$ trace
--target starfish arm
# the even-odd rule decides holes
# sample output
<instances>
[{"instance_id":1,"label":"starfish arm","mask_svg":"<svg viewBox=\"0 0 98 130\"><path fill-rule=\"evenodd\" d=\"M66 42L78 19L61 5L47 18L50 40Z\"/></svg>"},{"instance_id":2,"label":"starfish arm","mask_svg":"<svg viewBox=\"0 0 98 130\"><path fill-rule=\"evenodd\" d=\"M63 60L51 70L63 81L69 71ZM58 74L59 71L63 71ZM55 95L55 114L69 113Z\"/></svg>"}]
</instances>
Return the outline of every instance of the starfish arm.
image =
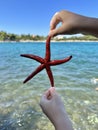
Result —
<instances>
[{"instance_id":1,"label":"starfish arm","mask_svg":"<svg viewBox=\"0 0 98 130\"><path fill-rule=\"evenodd\" d=\"M46 41L46 52L45 59L46 61L50 61L51 54L50 51L50 43L51 37L48 36L47 40Z\"/></svg>"},{"instance_id":2,"label":"starfish arm","mask_svg":"<svg viewBox=\"0 0 98 130\"><path fill-rule=\"evenodd\" d=\"M41 63L45 63L44 62L43 58L40 57L32 54L21 54L20 56L28 58L33 59Z\"/></svg>"},{"instance_id":3,"label":"starfish arm","mask_svg":"<svg viewBox=\"0 0 98 130\"><path fill-rule=\"evenodd\" d=\"M46 65L42 64L38 67L37 68L34 72L33 72L25 79L23 83L25 83L31 79L32 78L38 73L42 70L43 70L45 66Z\"/></svg>"},{"instance_id":4,"label":"starfish arm","mask_svg":"<svg viewBox=\"0 0 98 130\"><path fill-rule=\"evenodd\" d=\"M54 80L52 72L50 66L47 65L46 67L46 71L50 80L51 86L54 87Z\"/></svg>"},{"instance_id":5,"label":"starfish arm","mask_svg":"<svg viewBox=\"0 0 98 130\"><path fill-rule=\"evenodd\" d=\"M53 66L57 65L62 64L69 61L72 57L73 56L70 56L61 60L53 60L48 63L49 65Z\"/></svg>"}]
</instances>

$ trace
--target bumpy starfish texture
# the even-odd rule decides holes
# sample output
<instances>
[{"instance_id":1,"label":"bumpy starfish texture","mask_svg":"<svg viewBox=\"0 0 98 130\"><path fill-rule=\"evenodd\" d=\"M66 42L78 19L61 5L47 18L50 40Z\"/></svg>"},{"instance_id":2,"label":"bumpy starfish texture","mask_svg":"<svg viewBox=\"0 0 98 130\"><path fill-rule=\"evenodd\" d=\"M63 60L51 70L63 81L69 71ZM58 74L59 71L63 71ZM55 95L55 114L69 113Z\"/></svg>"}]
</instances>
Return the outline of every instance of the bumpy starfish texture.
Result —
<instances>
[{"instance_id":1,"label":"bumpy starfish texture","mask_svg":"<svg viewBox=\"0 0 98 130\"><path fill-rule=\"evenodd\" d=\"M50 60L51 56L50 47L50 43L51 37L48 36L48 37L46 41L46 51L45 58L42 58L38 56L31 54L21 54L22 57L24 57L32 59L37 61L41 63L42 64L38 66L35 71L34 71L25 79L23 83L25 83L35 76L35 75L44 69L46 69L46 71L50 80L51 86L54 87L54 82L53 73L52 75L51 67L49 66L53 66L61 64L69 61L72 57L73 56L70 56L61 60Z\"/></svg>"}]
</instances>

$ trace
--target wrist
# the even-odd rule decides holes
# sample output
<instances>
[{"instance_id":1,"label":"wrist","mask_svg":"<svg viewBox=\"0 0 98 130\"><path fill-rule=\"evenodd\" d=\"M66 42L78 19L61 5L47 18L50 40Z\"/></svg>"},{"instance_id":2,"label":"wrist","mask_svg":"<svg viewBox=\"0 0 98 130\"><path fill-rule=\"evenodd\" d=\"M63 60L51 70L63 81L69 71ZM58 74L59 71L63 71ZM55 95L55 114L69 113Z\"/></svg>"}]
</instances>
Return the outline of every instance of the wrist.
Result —
<instances>
[{"instance_id":1,"label":"wrist","mask_svg":"<svg viewBox=\"0 0 98 130\"><path fill-rule=\"evenodd\" d=\"M90 35L92 35L98 37L98 18L93 18L89 17L81 16L79 20L78 19L78 24L77 24L79 32L83 34Z\"/></svg>"},{"instance_id":2,"label":"wrist","mask_svg":"<svg viewBox=\"0 0 98 130\"><path fill-rule=\"evenodd\" d=\"M55 124L54 122L55 130L73 130L72 123L70 119L69 118L66 113L60 116L59 117L58 119L57 117Z\"/></svg>"}]
</instances>

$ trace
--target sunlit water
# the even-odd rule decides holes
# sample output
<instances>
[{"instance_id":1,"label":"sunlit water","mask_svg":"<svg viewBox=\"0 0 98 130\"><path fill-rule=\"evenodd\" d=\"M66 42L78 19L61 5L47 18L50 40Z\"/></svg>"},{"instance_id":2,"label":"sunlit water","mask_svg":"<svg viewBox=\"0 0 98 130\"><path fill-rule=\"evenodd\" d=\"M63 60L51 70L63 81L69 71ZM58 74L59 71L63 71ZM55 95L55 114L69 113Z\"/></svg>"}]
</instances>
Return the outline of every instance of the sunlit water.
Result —
<instances>
[{"instance_id":1,"label":"sunlit water","mask_svg":"<svg viewBox=\"0 0 98 130\"><path fill-rule=\"evenodd\" d=\"M20 54L28 53L33 54L40 55L38 56L44 57L45 53L45 43L0 43L0 130L54 130L53 126L47 118L42 112L39 105L40 98L43 93L50 87L50 83L45 70L44 70L37 75L31 80L25 84L22 83L25 78L40 64L35 61L27 58L20 57ZM95 82L95 79L98 78L98 43L92 42L88 43L51 43L51 51L52 59L61 59L66 57L72 54L73 57L71 61L61 65L52 67L52 70L54 75L55 85L57 90L61 97L64 102L67 111L72 121L75 130L98 130L98 91L95 90L96 87L98 87L98 82Z\"/></svg>"}]
</instances>

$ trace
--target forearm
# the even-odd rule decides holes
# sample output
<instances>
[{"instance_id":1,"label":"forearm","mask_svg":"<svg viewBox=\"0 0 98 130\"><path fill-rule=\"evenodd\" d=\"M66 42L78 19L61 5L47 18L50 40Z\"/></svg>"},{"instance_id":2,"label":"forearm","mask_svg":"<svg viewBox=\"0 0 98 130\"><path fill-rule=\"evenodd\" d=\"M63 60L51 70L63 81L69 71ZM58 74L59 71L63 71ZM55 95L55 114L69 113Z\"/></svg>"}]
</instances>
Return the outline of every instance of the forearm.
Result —
<instances>
[{"instance_id":1,"label":"forearm","mask_svg":"<svg viewBox=\"0 0 98 130\"><path fill-rule=\"evenodd\" d=\"M60 97L57 93L54 87L52 87L47 91L46 92L42 97L40 103L40 105L42 109L45 114L53 124L55 128L55 130L73 130L72 126L72 122L70 120L66 111L63 103Z\"/></svg>"},{"instance_id":2,"label":"forearm","mask_svg":"<svg viewBox=\"0 0 98 130\"><path fill-rule=\"evenodd\" d=\"M71 122L64 120L58 123L58 125L55 125L55 130L73 130ZM66 124L66 122L67 122L67 123Z\"/></svg>"},{"instance_id":3,"label":"forearm","mask_svg":"<svg viewBox=\"0 0 98 130\"><path fill-rule=\"evenodd\" d=\"M66 112L65 114L58 116L60 117L56 119L54 123L55 130L73 130L72 123L67 114Z\"/></svg>"},{"instance_id":4,"label":"forearm","mask_svg":"<svg viewBox=\"0 0 98 130\"><path fill-rule=\"evenodd\" d=\"M80 33L84 34L91 35L98 37L98 18L87 17L85 16L74 13L64 10L61 11L55 14L51 20L50 25L50 30L49 35L51 36L55 36L61 34L76 34ZM61 22L63 24L60 27L56 28L57 24Z\"/></svg>"},{"instance_id":5,"label":"forearm","mask_svg":"<svg viewBox=\"0 0 98 130\"><path fill-rule=\"evenodd\" d=\"M79 32L81 32L83 34L92 35L96 37L98 37L98 18L93 18L82 16L81 15L81 19L80 17L77 27L78 25Z\"/></svg>"}]
</instances>

